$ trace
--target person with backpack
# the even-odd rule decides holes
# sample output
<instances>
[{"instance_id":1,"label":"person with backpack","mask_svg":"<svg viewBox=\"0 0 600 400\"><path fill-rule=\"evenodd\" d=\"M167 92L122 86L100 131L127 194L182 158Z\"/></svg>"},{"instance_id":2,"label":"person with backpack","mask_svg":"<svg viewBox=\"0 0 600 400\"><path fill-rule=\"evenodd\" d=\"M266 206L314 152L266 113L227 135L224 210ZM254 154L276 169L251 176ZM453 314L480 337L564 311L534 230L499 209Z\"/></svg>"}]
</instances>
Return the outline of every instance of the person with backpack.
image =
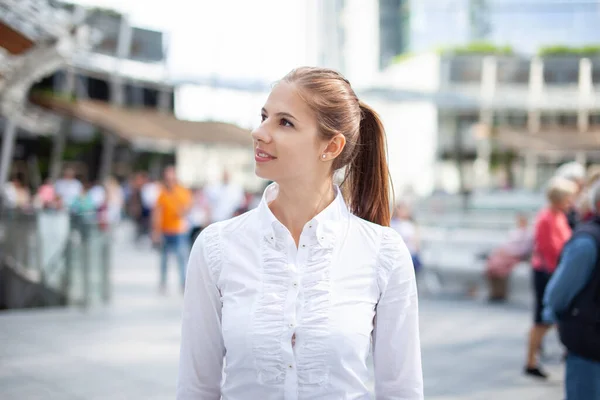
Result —
<instances>
[{"instance_id":1,"label":"person with backpack","mask_svg":"<svg viewBox=\"0 0 600 400\"><path fill-rule=\"evenodd\" d=\"M557 269L547 286L544 296L544 320L549 321L557 321L561 341L568 351L566 362L565 393L567 400L591 400L600 399L600 184L595 184L589 192L595 214L590 221L579 225L572 237L564 246Z\"/></svg>"}]
</instances>

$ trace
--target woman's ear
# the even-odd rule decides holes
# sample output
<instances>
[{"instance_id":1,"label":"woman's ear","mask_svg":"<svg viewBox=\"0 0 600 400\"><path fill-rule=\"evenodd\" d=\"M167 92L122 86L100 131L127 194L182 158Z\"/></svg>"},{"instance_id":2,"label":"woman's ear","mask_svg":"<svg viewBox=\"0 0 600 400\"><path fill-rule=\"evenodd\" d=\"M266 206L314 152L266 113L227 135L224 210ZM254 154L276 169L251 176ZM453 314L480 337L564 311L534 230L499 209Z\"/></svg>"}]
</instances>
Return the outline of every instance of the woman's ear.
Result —
<instances>
[{"instance_id":1,"label":"woman's ear","mask_svg":"<svg viewBox=\"0 0 600 400\"><path fill-rule=\"evenodd\" d=\"M322 153L321 157L323 161L331 161L335 159L342 152L344 148L346 143L346 139L342 134L338 134L333 138L329 141L325 149Z\"/></svg>"}]
</instances>

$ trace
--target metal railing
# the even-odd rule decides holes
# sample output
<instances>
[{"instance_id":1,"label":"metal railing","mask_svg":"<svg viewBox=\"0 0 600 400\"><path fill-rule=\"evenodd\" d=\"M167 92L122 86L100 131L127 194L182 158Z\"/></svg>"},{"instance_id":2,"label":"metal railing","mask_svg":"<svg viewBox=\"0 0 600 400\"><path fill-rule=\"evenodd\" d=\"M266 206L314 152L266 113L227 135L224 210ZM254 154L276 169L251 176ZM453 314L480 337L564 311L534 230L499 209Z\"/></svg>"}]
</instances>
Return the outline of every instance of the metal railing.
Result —
<instances>
[{"instance_id":1,"label":"metal railing","mask_svg":"<svg viewBox=\"0 0 600 400\"><path fill-rule=\"evenodd\" d=\"M111 259L112 254L111 231L98 224L94 218L61 211L48 210L31 212L22 212L9 210L2 213L0 223L2 233L0 241L0 258L3 265L8 266L32 284L48 289L65 299L66 304L87 307L94 304L107 303L111 298L110 283ZM26 304L34 295L35 289L22 293L19 303Z\"/></svg>"}]
</instances>

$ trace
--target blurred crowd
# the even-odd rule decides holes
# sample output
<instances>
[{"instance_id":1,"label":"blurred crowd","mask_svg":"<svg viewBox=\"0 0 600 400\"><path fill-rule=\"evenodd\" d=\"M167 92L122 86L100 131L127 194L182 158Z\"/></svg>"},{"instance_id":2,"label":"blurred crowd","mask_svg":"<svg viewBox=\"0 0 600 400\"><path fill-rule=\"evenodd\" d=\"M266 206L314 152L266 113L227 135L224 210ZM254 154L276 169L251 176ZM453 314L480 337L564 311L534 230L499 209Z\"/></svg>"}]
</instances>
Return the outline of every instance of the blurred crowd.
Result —
<instances>
[{"instance_id":1,"label":"blurred crowd","mask_svg":"<svg viewBox=\"0 0 600 400\"><path fill-rule=\"evenodd\" d=\"M136 240L139 244L144 238L150 239L152 235L152 217L160 192L164 185L164 178L159 179L144 171L135 172L132 176L119 180L112 176L100 181L80 179L73 168L64 168L62 177L54 181L47 179L34 191L27 183L23 174L14 174L0 195L1 205L6 209L29 213L41 210L66 210L74 214L81 215L89 221L103 227L116 225L124 218L130 219L136 226ZM190 207L185 217L186 229L192 241L209 223L227 219L240 214L256 206L261 195L246 191L239 185L231 181L229 173L224 171L221 182L201 187L186 188L190 193Z\"/></svg>"},{"instance_id":2,"label":"blurred crowd","mask_svg":"<svg viewBox=\"0 0 600 400\"><path fill-rule=\"evenodd\" d=\"M576 162L561 165L547 184L546 188L547 206L540 210L535 220L535 224L530 225L527 215L521 213L517 214L516 226L509 234L506 241L487 255L487 264L486 273L491 285L491 291L490 300L504 300L506 296L506 281L512 270L521 262L535 256L535 248L552 248L556 258L562 249L562 246L566 240L556 241L547 234L548 230L544 224L540 225L540 221L549 209L561 212L566 217L567 227L564 236L568 237L573 230L583 222L589 221L594 217L592 193L594 188L600 185L600 169L597 165L587 169L582 165Z\"/></svg>"},{"instance_id":3,"label":"blurred crowd","mask_svg":"<svg viewBox=\"0 0 600 400\"><path fill-rule=\"evenodd\" d=\"M125 200L123 187L115 177L109 177L102 181L79 180L76 176L75 170L67 167L63 172L62 177L53 182L48 179L34 191L27 186L23 175L19 174L14 175L5 187L1 197L3 208L29 213L39 210L67 210L75 214L80 215L89 221L105 227L118 223L122 216L122 211Z\"/></svg>"},{"instance_id":4,"label":"blurred crowd","mask_svg":"<svg viewBox=\"0 0 600 400\"><path fill-rule=\"evenodd\" d=\"M247 191L240 185L231 180L229 172L224 172L220 182L198 187L185 187L176 182L176 178L171 176L173 168L168 166L165 170L162 180L158 180L150 176L145 172L139 172L132 176L125 189L125 213L136 225L136 239L138 243L146 238L151 238L154 230L153 220L161 190L165 188L167 181L174 180L173 184L184 188L189 194L190 200L184 216L185 222L185 230L189 235L192 242L203 229L212 223L228 219L241 214L257 206L260 199L260 194Z\"/></svg>"}]
</instances>

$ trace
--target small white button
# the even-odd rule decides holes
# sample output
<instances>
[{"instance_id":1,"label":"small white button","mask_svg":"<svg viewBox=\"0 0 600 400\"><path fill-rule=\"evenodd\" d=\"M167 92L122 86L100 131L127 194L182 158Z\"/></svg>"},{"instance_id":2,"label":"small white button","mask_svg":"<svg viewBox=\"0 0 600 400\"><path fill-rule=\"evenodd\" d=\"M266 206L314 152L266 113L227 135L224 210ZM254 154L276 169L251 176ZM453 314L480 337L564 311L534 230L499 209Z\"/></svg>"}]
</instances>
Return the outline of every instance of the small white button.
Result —
<instances>
[{"instance_id":1,"label":"small white button","mask_svg":"<svg viewBox=\"0 0 600 400\"><path fill-rule=\"evenodd\" d=\"M302 244L301 247L304 248L307 246L304 244Z\"/></svg>"},{"instance_id":2,"label":"small white button","mask_svg":"<svg viewBox=\"0 0 600 400\"><path fill-rule=\"evenodd\" d=\"M309 228L312 228L313 225L311 224L309 224Z\"/></svg>"},{"instance_id":3,"label":"small white button","mask_svg":"<svg viewBox=\"0 0 600 400\"><path fill-rule=\"evenodd\" d=\"M296 287L298 286L298 282L293 282L293 286Z\"/></svg>"},{"instance_id":4,"label":"small white button","mask_svg":"<svg viewBox=\"0 0 600 400\"><path fill-rule=\"evenodd\" d=\"M293 328L294 326L293 322L292 324L291 322L289 325L290 328Z\"/></svg>"},{"instance_id":5,"label":"small white button","mask_svg":"<svg viewBox=\"0 0 600 400\"><path fill-rule=\"evenodd\" d=\"M289 364L288 367L289 369L293 369L293 365Z\"/></svg>"}]
</instances>

